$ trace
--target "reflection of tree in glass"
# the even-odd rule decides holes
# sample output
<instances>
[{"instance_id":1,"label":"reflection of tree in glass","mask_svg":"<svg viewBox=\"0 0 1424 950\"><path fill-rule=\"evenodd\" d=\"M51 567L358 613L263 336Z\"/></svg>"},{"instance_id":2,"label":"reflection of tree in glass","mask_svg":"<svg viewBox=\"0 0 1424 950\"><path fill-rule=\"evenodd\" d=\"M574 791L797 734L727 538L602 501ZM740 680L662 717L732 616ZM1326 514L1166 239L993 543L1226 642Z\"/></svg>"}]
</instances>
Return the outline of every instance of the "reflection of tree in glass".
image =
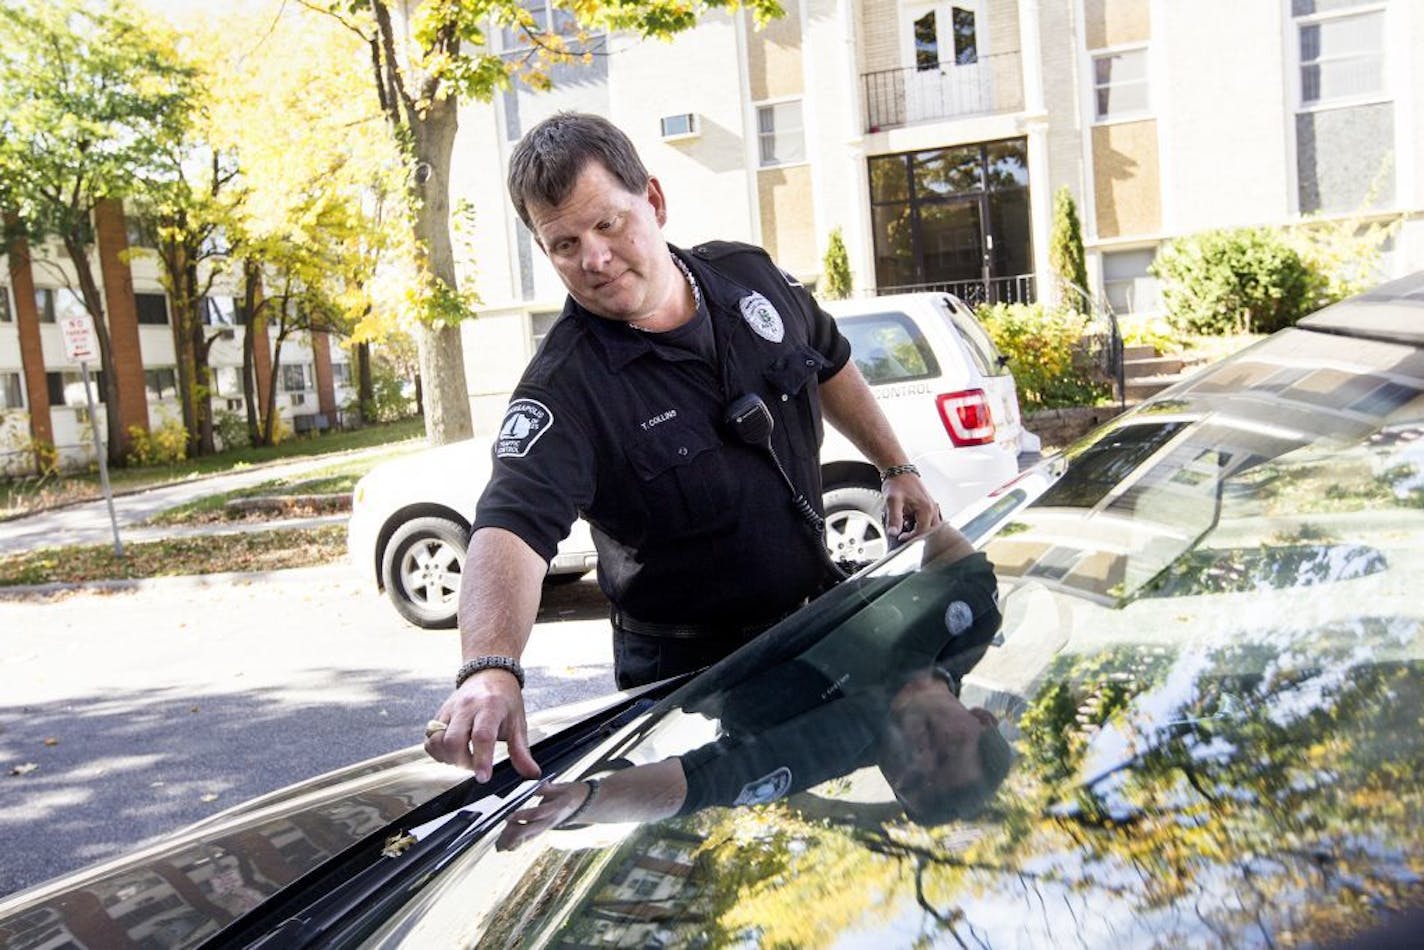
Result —
<instances>
[{"instance_id":1,"label":"reflection of tree in glass","mask_svg":"<svg viewBox=\"0 0 1424 950\"><path fill-rule=\"evenodd\" d=\"M1354 544L1298 544L1271 542L1253 548L1197 549L1178 559L1143 589L1142 597L1170 597L1304 587L1346 580L1380 572L1389 567L1385 556L1375 548Z\"/></svg>"}]
</instances>

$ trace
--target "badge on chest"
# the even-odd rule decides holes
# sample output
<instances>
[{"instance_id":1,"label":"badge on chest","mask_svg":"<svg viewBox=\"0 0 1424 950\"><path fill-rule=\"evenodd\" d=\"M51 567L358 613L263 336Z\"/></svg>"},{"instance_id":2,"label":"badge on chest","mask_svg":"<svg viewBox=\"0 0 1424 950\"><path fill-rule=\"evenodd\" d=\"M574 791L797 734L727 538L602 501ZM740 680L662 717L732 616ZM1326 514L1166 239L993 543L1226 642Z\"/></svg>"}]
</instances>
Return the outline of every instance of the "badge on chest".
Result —
<instances>
[{"instance_id":1,"label":"badge on chest","mask_svg":"<svg viewBox=\"0 0 1424 950\"><path fill-rule=\"evenodd\" d=\"M771 302L760 293L753 293L740 299L739 306L743 318L758 335L772 343L779 343L783 340L785 331L781 316Z\"/></svg>"}]
</instances>

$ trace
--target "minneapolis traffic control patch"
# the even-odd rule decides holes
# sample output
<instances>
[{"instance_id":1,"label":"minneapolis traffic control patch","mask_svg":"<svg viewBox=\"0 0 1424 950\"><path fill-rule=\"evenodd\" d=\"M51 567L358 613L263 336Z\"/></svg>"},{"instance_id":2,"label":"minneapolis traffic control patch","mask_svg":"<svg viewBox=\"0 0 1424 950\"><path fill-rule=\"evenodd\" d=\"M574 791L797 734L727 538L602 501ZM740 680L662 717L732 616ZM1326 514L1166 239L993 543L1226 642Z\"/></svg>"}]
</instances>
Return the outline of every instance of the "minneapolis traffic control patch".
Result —
<instances>
[{"instance_id":1,"label":"minneapolis traffic control patch","mask_svg":"<svg viewBox=\"0 0 1424 950\"><path fill-rule=\"evenodd\" d=\"M553 426L553 414L546 406L535 400L527 398L517 398L510 403L499 432L495 452L496 458L520 458L526 456L537 440Z\"/></svg>"}]
</instances>

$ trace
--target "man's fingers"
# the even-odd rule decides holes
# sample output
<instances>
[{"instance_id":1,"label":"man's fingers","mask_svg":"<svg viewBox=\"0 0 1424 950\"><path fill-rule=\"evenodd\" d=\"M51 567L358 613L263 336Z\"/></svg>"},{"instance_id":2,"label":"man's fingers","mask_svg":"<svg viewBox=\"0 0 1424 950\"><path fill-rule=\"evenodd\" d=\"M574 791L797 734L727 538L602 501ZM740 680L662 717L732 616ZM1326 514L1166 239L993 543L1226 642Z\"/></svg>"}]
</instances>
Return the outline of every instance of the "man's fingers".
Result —
<instances>
[{"instance_id":1,"label":"man's fingers","mask_svg":"<svg viewBox=\"0 0 1424 950\"><path fill-rule=\"evenodd\" d=\"M483 783L489 780L491 774L494 749L503 720L503 715L499 712L486 708L477 713L469 733L470 751L470 763L468 767L472 768L478 781Z\"/></svg>"},{"instance_id":2,"label":"man's fingers","mask_svg":"<svg viewBox=\"0 0 1424 950\"><path fill-rule=\"evenodd\" d=\"M901 532L903 524L904 507L902 498L898 492L886 492L886 532L892 536L898 536Z\"/></svg>"},{"instance_id":3,"label":"man's fingers","mask_svg":"<svg viewBox=\"0 0 1424 950\"><path fill-rule=\"evenodd\" d=\"M508 729L507 748L510 761L518 774L527 779L539 778L542 770L533 757L528 745L527 736L527 726L522 716L515 716L507 723Z\"/></svg>"}]
</instances>

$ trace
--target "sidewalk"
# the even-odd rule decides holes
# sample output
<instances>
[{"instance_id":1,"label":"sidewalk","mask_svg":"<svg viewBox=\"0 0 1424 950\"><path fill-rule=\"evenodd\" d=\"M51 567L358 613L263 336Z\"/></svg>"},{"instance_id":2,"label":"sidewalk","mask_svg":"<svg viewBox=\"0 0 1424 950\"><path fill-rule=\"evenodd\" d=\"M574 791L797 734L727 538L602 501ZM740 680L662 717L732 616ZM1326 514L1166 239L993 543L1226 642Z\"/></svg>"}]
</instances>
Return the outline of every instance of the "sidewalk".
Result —
<instances>
[{"instance_id":1,"label":"sidewalk","mask_svg":"<svg viewBox=\"0 0 1424 950\"><path fill-rule=\"evenodd\" d=\"M237 472L206 476L114 497L114 505L121 538L125 543L195 535L217 535L251 531L345 523L347 514L257 523L138 527L143 522L169 508L205 497L328 466L336 461L389 452L389 444L254 467ZM113 533L105 503L102 498L0 522L0 556L51 547L112 543Z\"/></svg>"}]
</instances>

